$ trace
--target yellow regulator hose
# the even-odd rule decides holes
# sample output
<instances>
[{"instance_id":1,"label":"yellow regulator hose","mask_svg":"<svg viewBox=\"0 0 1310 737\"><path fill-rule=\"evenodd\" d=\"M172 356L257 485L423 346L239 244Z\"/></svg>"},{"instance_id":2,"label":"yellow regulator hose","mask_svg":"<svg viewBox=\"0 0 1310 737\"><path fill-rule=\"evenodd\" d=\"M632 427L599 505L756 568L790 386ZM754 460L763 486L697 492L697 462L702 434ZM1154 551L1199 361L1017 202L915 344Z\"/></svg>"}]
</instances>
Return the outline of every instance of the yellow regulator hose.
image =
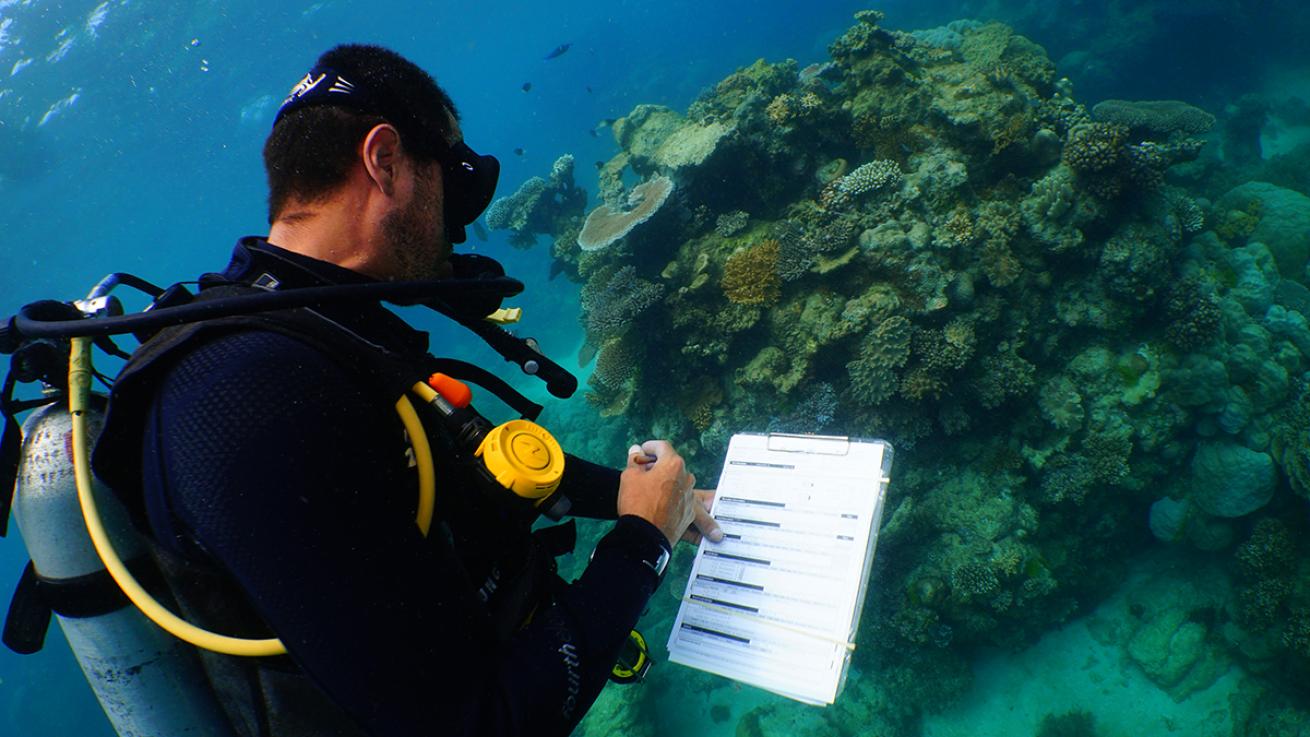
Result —
<instances>
[{"instance_id":1,"label":"yellow regulator hose","mask_svg":"<svg viewBox=\"0 0 1310 737\"><path fill-rule=\"evenodd\" d=\"M72 420L72 451L79 502L89 535L98 554L111 576L131 602L148 618L167 632L192 645L221 654L252 657L284 655L287 649L279 639L250 639L219 635L186 622L158 602L133 577L113 547L99 514L93 494L86 426L92 375L90 341L86 338L73 338L69 372L69 403ZM435 506L435 476L430 447L416 411L407 397L403 396L395 404L414 449L419 477L419 502L416 522L425 536L430 528Z\"/></svg>"}]
</instances>

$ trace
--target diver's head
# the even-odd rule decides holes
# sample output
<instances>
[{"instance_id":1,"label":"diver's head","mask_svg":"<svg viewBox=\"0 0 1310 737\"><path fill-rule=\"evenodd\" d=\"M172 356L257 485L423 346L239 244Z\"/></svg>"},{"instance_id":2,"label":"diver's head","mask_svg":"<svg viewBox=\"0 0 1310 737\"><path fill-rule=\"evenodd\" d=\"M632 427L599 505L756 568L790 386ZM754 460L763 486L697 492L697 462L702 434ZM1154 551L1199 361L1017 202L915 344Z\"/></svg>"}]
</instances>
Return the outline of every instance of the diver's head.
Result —
<instances>
[{"instance_id":1,"label":"diver's head","mask_svg":"<svg viewBox=\"0 0 1310 737\"><path fill-rule=\"evenodd\" d=\"M269 184L269 221L277 229L325 206L338 205L357 210L353 223L361 223L361 238L375 238L388 245L398 266L382 269L389 278L427 278L449 252L451 243L464 242L465 226L477 218L491 199L500 168L494 157L477 155L463 142L457 111L448 94L421 68L392 51L374 46L344 45L325 52L284 101L263 151Z\"/></svg>"}]
</instances>

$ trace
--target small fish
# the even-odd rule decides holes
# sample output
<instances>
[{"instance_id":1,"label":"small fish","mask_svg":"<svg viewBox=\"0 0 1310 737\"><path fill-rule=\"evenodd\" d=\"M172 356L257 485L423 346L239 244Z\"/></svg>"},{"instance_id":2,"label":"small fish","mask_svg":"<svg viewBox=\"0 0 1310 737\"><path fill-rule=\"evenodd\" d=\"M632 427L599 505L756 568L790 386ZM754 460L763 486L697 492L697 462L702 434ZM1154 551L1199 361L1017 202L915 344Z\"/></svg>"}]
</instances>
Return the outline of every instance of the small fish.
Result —
<instances>
[{"instance_id":1,"label":"small fish","mask_svg":"<svg viewBox=\"0 0 1310 737\"><path fill-rule=\"evenodd\" d=\"M596 127L599 128L612 126L617 120L616 118L606 118L598 122Z\"/></svg>"},{"instance_id":2,"label":"small fish","mask_svg":"<svg viewBox=\"0 0 1310 737\"><path fill-rule=\"evenodd\" d=\"M479 241L486 242L488 239L488 234L485 228L479 220L475 220L472 224L472 230Z\"/></svg>"},{"instance_id":3,"label":"small fish","mask_svg":"<svg viewBox=\"0 0 1310 737\"><path fill-rule=\"evenodd\" d=\"M569 50L572 44L570 43L565 43L558 46L545 56L543 60L549 60L561 56Z\"/></svg>"},{"instance_id":4,"label":"small fish","mask_svg":"<svg viewBox=\"0 0 1310 737\"><path fill-rule=\"evenodd\" d=\"M522 91L526 93L532 89L532 82L524 82L521 86Z\"/></svg>"},{"instance_id":5,"label":"small fish","mask_svg":"<svg viewBox=\"0 0 1310 737\"><path fill-rule=\"evenodd\" d=\"M595 168L599 170L604 168L606 162L602 161L599 160L595 162Z\"/></svg>"},{"instance_id":6,"label":"small fish","mask_svg":"<svg viewBox=\"0 0 1310 737\"><path fill-rule=\"evenodd\" d=\"M595 129L591 129L590 131L589 129L589 134L594 138L599 137L598 131Z\"/></svg>"},{"instance_id":7,"label":"small fish","mask_svg":"<svg viewBox=\"0 0 1310 737\"><path fill-rule=\"evenodd\" d=\"M593 91L592 87L588 84L585 88L587 93L592 93Z\"/></svg>"},{"instance_id":8,"label":"small fish","mask_svg":"<svg viewBox=\"0 0 1310 737\"><path fill-rule=\"evenodd\" d=\"M514 154L520 157L524 155L524 148L520 147L516 147L513 151Z\"/></svg>"}]
</instances>

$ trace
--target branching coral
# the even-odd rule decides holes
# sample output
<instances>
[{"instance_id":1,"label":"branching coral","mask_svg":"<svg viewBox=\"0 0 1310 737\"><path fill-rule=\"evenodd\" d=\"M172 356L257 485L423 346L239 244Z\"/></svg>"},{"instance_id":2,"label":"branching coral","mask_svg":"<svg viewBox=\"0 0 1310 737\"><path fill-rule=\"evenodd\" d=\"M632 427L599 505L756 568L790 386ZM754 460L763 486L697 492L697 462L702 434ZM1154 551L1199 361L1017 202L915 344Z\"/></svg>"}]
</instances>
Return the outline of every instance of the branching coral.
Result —
<instances>
[{"instance_id":1,"label":"branching coral","mask_svg":"<svg viewBox=\"0 0 1310 737\"><path fill-rule=\"evenodd\" d=\"M1088 191L1103 199L1113 199L1122 192L1124 184L1122 170L1124 144L1127 134L1126 127L1111 124L1094 122L1076 126L1070 132L1063 153L1063 162L1078 175L1078 183Z\"/></svg>"},{"instance_id":2,"label":"branching coral","mask_svg":"<svg viewBox=\"0 0 1310 737\"><path fill-rule=\"evenodd\" d=\"M716 235L725 238L731 237L742 231L747 225L749 221L749 214L740 210L728 213L724 213L719 215L716 220L715 231Z\"/></svg>"},{"instance_id":3,"label":"branching coral","mask_svg":"<svg viewBox=\"0 0 1310 737\"><path fill-rule=\"evenodd\" d=\"M1088 174L1103 172L1115 167L1119 163L1120 151L1128 132L1125 127L1108 123L1087 123L1071 129L1063 154L1064 162L1077 173Z\"/></svg>"},{"instance_id":4,"label":"branching coral","mask_svg":"<svg viewBox=\"0 0 1310 737\"><path fill-rule=\"evenodd\" d=\"M957 317L949 322L941 330L926 328L915 330L913 355L926 367L938 372L956 371L965 367L974 354L976 338L972 321L964 317Z\"/></svg>"},{"instance_id":5,"label":"branching coral","mask_svg":"<svg viewBox=\"0 0 1310 737\"><path fill-rule=\"evenodd\" d=\"M1154 297L1159 291L1168 287L1169 266L1178 250L1178 244L1160 224L1130 223L1121 227L1106 241L1101 254L1100 266L1106 286L1119 297L1144 301Z\"/></svg>"},{"instance_id":6,"label":"branching coral","mask_svg":"<svg viewBox=\"0 0 1310 737\"><path fill-rule=\"evenodd\" d=\"M1057 457L1044 468L1041 479L1042 498L1049 503L1059 503L1067 500L1080 505L1095 481L1095 476L1088 462L1079 455Z\"/></svg>"},{"instance_id":7,"label":"branching coral","mask_svg":"<svg viewBox=\"0 0 1310 737\"><path fill-rule=\"evenodd\" d=\"M1257 523L1248 539L1238 547L1236 555L1242 573L1251 578L1267 578L1283 576L1291 572L1296 561L1295 547L1287 525L1275 518L1264 518Z\"/></svg>"},{"instance_id":8,"label":"branching coral","mask_svg":"<svg viewBox=\"0 0 1310 737\"><path fill-rule=\"evenodd\" d=\"M1219 335L1222 315L1217 299L1205 292L1199 280L1195 278L1180 280L1171 288L1165 301L1165 316L1168 321L1165 338L1182 351L1193 351L1212 343Z\"/></svg>"},{"instance_id":9,"label":"branching coral","mask_svg":"<svg viewBox=\"0 0 1310 737\"><path fill-rule=\"evenodd\" d=\"M916 366L905 372L900 385L900 392L906 399L915 402L939 398L946 387L946 383L943 377L938 372L923 366Z\"/></svg>"},{"instance_id":10,"label":"branching coral","mask_svg":"<svg viewBox=\"0 0 1310 737\"><path fill-rule=\"evenodd\" d=\"M1032 388L1036 366L1011 351L997 355L987 356L981 362L981 376L974 381L980 402L984 408L992 409L999 406L1009 398L1022 395Z\"/></svg>"},{"instance_id":11,"label":"branching coral","mask_svg":"<svg viewBox=\"0 0 1310 737\"><path fill-rule=\"evenodd\" d=\"M662 285L652 283L638 277L634 266L624 266L614 271L607 279L593 279L584 288L581 298L588 334L595 340L603 340L623 334L635 319L661 299L664 289Z\"/></svg>"},{"instance_id":12,"label":"branching coral","mask_svg":"<svg viewBox=\"0 0 1310 737\"><path fill-rule=\"evenodd\" d=\"M991 566L980 563L967 563L955 569L951 575L951 595L963 598L968 597L983 596L995 593L1000 588L1000 581L995 571Z\"/></svg>"},{"instance_id":13,"label":"branching coral","mask_svg":"<svg viewBox=\"0 0 1310 737\"><path fill-rule=\"evenodd\" d=\"M587 194L574 183L574 157L566 153L555 161L548 179L537 177L528 178L512 195L495 200L488 209L485 217L487 225L494 230L512 230L511 243L517 246L530 246L534 241L534 234L551 234L557 232L567 222L579 217L585 209Z\"/></svg>"},{"instance_id":14,"label":"branching coral","mask_svg":"<svg viewBox=\"0 0 1310 737\"><path fill-rule=\"evenodd\" d=\"M1310 661L1310 610L1300 610L1292 614L1282 634L1282 642L1285 647L1299 658L1306 661Z\"/></svg>"},{"instance_id":15,"label":"branching coral","mask_svg":"<svg viewBox=\"0 0 1310 737\"><path fill-rule=\"evenodd\" d=\"M821 203L824 207L832 209L842 209L850 207L866 195L890 191L900 185L902 176L899 166L893 161L885 160L875 160L861 165L826 188L821 196Z\"/></svg>"}]
</instances>

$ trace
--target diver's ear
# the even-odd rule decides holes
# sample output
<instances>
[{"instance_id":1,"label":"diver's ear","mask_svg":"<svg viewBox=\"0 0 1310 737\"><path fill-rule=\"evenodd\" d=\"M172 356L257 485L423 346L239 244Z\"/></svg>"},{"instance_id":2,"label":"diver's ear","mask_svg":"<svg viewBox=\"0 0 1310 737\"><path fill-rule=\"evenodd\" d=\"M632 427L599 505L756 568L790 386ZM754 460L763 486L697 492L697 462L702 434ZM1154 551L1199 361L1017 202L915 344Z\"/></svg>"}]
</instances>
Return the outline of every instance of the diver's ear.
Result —
<instances>
[{"instance_id":1,"label":"diver's ear","mask_svg":"<svg viewBox=\"0 0 1310 737\"><path fill-rule=\"evenodd\" d=\"M395 193L400 171L402 152L399 132L390 124L382 123L373 127L366 136L361 147L362 163L369 178L380 191L389 196Z\"/></svg>"}]
</instances>

